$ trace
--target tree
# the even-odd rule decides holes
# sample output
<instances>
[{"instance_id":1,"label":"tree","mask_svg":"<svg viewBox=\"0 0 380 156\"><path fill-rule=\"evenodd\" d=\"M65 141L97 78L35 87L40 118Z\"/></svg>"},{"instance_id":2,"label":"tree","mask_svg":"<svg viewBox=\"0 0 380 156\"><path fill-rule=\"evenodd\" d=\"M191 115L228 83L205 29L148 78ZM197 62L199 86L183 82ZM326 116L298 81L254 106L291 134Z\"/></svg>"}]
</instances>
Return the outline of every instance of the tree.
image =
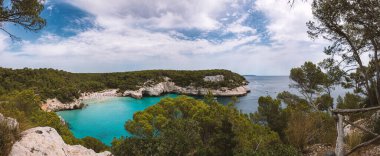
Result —
<instances>
[{"instance_id":1,"label":"tree","mask_svg":"<svg viewBox=\"0 0 380 156\"><path fill-rule=\"evenodd\" d=\"M324 52L332 58L337 57L341 60L339 65L347 71L352 73L346 76L348 83L346 86L355 87L355 91L368 97L368 102L367 106L377 105L377 102L380 101L380 94L379 90L380 86L380 67L378 54L380 39L380 28L379 24L380 20L377 15L380 14L380 2L376 0L358 1L336 0L337 1L323 0L314 0L312 6L312 11L316 21L311 21L307 24L309 29L308 33L313 38L321 37L332 42L332 45L326 48ZM363 58L369 55L368 59Z\"/></svg>"},{"instance_id":2,"label":"tree","mask_svg":"<svg viewBox=\"0 0 380 156\"><path fill-rule=\"evenodd\" d=\"M296 88L304 97L310 106L315 110L327 110L328 108L332 108L332 104L333 100L330 94L333 85L334 85L337 78L329 78L327 74L323 73L321 69L316 65L311 62L306 62L300 67L291 69L290 77L293 82L290 86L292 88Z\"/></svg>"},{"instance_id":3,"label":"tree","mask_svg":"<svg viewBox=\"0 0 380 156\"><path fill-rule=\"evenodd\" d=\"M204 101L184 96L181 96L174 99L170 98L166 98L162 100L157 104L150 107L141 112L135 113L133 119L126 122L125 126L126 130L132 134L132 137L118 139L113 142L112 152L116 155L234 155L236 154L249 155L272 149L270 145L280 143L281 142L277 134L265 127L252 123L247 116L242 114L234 108L217 103L206 104Z\"/></svg>"},{"instance_id":4,"label":"tree","mask_svg":"<svg viewBox=\"0 0 380 156\"><path fill-rule=\"evenodd\" d=\"M258 101L259 104L257 114L260 119L261 117L262 122L265 122L273 131L277 132L282 140L285 140L285 136L284 131L286 127L287 121L287 116L286 114L281 107L281 101L277 99L273 99L269 96L265 97L260 97Z\"/></svg>"},{"instance_id":5,"label":"tree","mask_svg":"<svg viewBox=\"0 0 380 156\"><path fill-rule=\"evenodd\" d=\"M11 4L9 6L5 6L4 1L5 0L0 0L0 29L7 33L12 39L18 38L5 29L4 24L8 23L20 26L25 29L29 31L37 31L43 28L46 24L46 20L39 16L43 10L44 6L40 0L10 0Z\"/></svg>"}]
</instances>

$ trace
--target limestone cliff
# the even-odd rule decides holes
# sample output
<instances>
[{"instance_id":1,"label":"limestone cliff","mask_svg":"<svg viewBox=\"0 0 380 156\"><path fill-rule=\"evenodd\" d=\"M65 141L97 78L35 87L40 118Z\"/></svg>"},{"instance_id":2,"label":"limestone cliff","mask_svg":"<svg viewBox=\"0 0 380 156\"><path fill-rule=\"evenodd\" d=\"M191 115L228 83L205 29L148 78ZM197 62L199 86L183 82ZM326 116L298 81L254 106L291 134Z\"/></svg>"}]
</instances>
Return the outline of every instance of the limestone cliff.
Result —
<instances>
[{"instance_id":1,"label":"limestone cliff","mask_svg":"<svg viewBox=\"0 0 380 156\"><path fill-rule=\"evenodd\" d=\"M123 93L123 96L130 96L136 98L141 98L145 95L150 96L158 96L165 93L174 93L188 95L205 95L209 92L210 92L215 96L241 96L245 95L250 91L248 87L245 85L234 88L231 89L226 87L222 87L218 89L211 89L207 88L190 86L184 87L177 86L174 82L166 81L153 85L149 86L144 86L140 88L137 90L128 90Z\"/></svg>"}]
</instances>

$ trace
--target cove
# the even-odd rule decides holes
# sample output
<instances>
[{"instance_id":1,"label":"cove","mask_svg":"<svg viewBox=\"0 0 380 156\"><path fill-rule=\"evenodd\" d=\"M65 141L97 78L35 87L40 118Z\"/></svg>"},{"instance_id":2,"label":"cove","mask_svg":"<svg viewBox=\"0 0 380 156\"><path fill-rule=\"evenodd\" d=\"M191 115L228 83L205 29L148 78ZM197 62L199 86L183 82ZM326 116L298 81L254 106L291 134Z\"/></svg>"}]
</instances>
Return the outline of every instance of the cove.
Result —
<instances>
[{"instance_id":1,"label":"cove","mask_svg":"<svg viewBox=\"0 0 380 156\"><path fill-rule=\"evenodd\" d=\"M165 94L167 95L156 97L145 97L141 99L136 99L128 97L116 97L103 100L90 100L83 102L89 105L85 109L66 111L57 112L58 115L62 116L69 125L70 129L77 138L82 138L88 136L95 137L109 146L114 137L127 136L131 135L124 129L124 125L127 120L132 119L135 112L144 110L146 108L155 104L165 97L176 97L176 94ZM291 81L288 76L244 76L250 82L248 87L252 90L247 96L239 97L239 101L235 105L237 109L244 113L251 113L257 111L258 103L258 98L261 96L269 96L276 97L279 92L286 90L297 95L297 91L288 87ZM340 95L343 96L347 90L340 88L338 85L332 94L335 99ZM226 104L230 102L232 98L226 97L218 97L217 99L219 103ZM193 97L197 99L202 99L202 97Z\"/></svg>"},{"instance_id":2,"label":"cove","mask_svg":"<svg viewBox=\"0 0 380 156\"><path fill-rule=\"evenodd\" d=\"M88 100L83 102L88 105L88 106L83 109L57 112L58 115L64 118L65 121L68 122L70 129L73 133L75 137L79 138L83 138L87 136L90 136L98 139L104 143L110 146L114 137L129 136L131 135L124 129L124 125L127 120L132 119L135 112L144 110L144 109L157 103L163 98L168 97L174 98L179 95L173 94L165 94L167 95L156 97L145 97L141 99L136 99L129 97L115 97L99 100Z\"/></svg>"}]
</instances>

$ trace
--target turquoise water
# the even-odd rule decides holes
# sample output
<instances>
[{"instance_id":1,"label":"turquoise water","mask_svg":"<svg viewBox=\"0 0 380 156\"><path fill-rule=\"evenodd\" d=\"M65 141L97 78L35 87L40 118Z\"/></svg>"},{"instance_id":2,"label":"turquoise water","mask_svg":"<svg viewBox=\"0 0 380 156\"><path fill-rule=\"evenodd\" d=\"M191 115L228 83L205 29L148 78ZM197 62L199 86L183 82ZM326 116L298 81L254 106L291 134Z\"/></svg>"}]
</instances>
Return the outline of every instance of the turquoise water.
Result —
<instances>
[{"instance_id":1,"label":"turquoise water","mask_svg":"<svg viewBox=\"0 0 380 156\"><path fill-rule=\"evenodd\" d=\"M63 111L56 113L63 117L69 124L71 130L77 138L82 138L86 136L91 136L99 139L103 142L109 145L114 137L129 136L129 135L124 128L124 124L127 120L132 119L134 113L145 109L146 108L159 102L162 97L175 97L178 95L172 94L168 94L160 97L145 97L141 99L136 99L128 97L117 97L99 101L86 101L87 107L81 110ZM248 87L252 90L247 96L239 97L239 101L236 105L236 108L240 110L244 113L249 113L257 111L258 103L258 98L261 96L270 96L275 97L280 92L286 90L291 92L297 94L297 91L293 89L289 89L289 85L291 81L288 76L244 76L250 82ZM343 95L348 91L336 86L336 90L331 93L335 98L339 95ZM224 104L226 104L232 100L227 97L219 97L218 101ZM195 98L201 98L200 96Z\"/></svg>"},{"instance_id":2,"label":"turquoise water","mask_svg":"<svg viewBox=\"0 0 380 156\"><path fill-rule=\"evenodd\" d=\"M109 145L112 141L114 137L129 136L129 135L124 128L124 124L126 120L132 119L135 112L144 110L146 108L159 102L161 98L166 97L175 97L178 95L172 94L168 94L161 97L145 97L141 99L136 99L128 97L116 97L98 101L90 100L92 101L84 101L89 106L85 108L80 110L62 111L56 113L64 118L69 124L71 130L77 138L82 138L87 136L91 136L96 138Z\"/></svg>"}]
</instances>

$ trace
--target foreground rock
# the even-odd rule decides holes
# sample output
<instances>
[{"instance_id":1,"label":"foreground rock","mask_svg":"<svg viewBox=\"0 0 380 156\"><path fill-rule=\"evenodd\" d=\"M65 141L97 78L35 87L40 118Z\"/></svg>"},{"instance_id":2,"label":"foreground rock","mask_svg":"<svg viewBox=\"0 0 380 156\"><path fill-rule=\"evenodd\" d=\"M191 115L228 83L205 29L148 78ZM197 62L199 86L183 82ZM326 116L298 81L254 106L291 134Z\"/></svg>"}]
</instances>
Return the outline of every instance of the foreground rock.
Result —
<instances>
[{"instance_id":1,"label":"foreground rock","mask_svg":"<svg viewBox=\"0 0 380 156\"><path fill-rule=\"evenodd\" d=\"M108 151L100 153L97 153L90 149L88 149L80 145L69 145L65 144L61 137L56 130L50 127L37 127L25 131L21 133L21 139L14 144L10 153L10 156L111 156L112 154Z\"/></svg>"}]
</instances>

